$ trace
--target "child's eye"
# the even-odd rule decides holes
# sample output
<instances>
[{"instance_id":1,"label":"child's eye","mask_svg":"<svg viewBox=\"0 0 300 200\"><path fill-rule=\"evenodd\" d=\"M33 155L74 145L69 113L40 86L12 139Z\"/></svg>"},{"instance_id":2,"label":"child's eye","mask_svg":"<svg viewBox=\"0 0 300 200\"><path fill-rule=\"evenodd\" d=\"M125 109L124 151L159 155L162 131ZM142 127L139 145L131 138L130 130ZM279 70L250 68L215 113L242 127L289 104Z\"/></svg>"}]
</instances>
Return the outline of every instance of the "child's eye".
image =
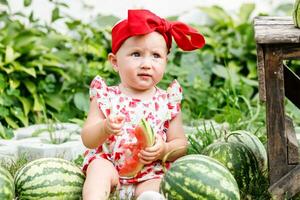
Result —
<instances>
[{"instance_id":1,"label":"child's eye","mask_svg":"<svg viewBox=\"0 0 300 200\"><path fill-rule=\"evenodd\" d=\"M154 53L153 56L155 58L160 58L161 57L160 54L156 53Z\"/></svg>"},{"instance_id":2,"label":"child's eye","mask_svg":"<svg viewBox=\"0 0 300 200\"><path fill-rule=\"evenodd\" d=\"M140 53L138 52L134 52L130 55L134 57L139 57L140 55Z\"/></svg>"}]
</instances>

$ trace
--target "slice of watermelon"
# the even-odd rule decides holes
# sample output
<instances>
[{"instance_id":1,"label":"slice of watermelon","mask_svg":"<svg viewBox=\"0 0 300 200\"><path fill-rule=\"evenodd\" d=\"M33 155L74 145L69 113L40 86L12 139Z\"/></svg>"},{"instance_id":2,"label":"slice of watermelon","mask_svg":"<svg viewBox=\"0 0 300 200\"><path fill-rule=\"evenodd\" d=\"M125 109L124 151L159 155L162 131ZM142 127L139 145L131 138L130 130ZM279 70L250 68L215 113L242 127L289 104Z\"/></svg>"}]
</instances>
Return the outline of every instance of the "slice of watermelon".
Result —
<instances>
[{"instance_id":1,"label":"slice of watermelon","mask_svg":"<svg viewBox=\"0 0 300 200\"><path fill-rule=\"evenodd\" d=\"M131 157L127 159L126 160L124 164L119 169L119 175L122 177L133 177L142 169L144 165L139 161L138 153L143 149L147 147L153 146L155 141L155 136L152 128L148 122L144 119L140 120L142 121L135 127L134 134L137 140L136 143L131 144L126 147L131 151Z\"/></svg>"}]
</instances>

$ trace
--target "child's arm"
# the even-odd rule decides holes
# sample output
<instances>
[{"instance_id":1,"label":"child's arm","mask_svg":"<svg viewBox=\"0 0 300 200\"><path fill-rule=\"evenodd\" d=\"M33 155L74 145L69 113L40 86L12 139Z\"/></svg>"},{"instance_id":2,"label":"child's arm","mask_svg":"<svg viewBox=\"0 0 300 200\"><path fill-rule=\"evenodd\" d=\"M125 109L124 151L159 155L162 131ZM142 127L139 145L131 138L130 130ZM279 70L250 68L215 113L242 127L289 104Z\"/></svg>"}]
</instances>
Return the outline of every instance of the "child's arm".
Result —
<instances>
[{"instance_id":1,"label":"child's arm","mask_svg":"<svg viewBox=\"0 0 300 200\"><path fill-rule=\"evenodd\" d=\"M186 136L185 137L182 121L182 115L180 111L170 123L169 126L167 133L167 140L165 144L164 152L160 158L161 159L169 152L173 151L173 153L171 153L167 159L167 161L172 161L180 157L185 155L187 150L187 146L188 144ZM186 148L181 148L181 147L185 147ZM172 150L177 150L175 151Z\"/></svg>"},{"instance_id":2,"label":"child's arm","mask_svg":"<svg viewBox=\"0 0 300 200\"><path fill-rule=\"evenodd\" d=\"M94 98L90 103L90 107L88 115L81 132L81 137L84 145L88 148L92 149L97 147L102 144L111 134L119 135L121 132L122 127L124 122L124 117L122 116L118 116L114 117L110 116L106 119L104 115L101 110L98 109L98 104L97 106L96 98Z\"/></svg>"},{"instance_id":3,"label":"child's arm","mask_svg":"<svg viewBox=\"0 0 300 200\"><path fill-rule=\"evenodd\" d=\"M148 164L156 160L163 159L163 158L167 153L177 149L179 150L177 151L172 152L167 159L167 161L172 161L186 154L187 144L187 139L184 133L182 121L181 112L179 112L173 119L170 123L169 126L167 133L167 140L165 143L160 136L157 136L156 142L154 146L146 148L145 150L141 150L140 155L140 161L145 164ZM186 148L181 148L184 147Z\"/></svg>"}]
</instances>

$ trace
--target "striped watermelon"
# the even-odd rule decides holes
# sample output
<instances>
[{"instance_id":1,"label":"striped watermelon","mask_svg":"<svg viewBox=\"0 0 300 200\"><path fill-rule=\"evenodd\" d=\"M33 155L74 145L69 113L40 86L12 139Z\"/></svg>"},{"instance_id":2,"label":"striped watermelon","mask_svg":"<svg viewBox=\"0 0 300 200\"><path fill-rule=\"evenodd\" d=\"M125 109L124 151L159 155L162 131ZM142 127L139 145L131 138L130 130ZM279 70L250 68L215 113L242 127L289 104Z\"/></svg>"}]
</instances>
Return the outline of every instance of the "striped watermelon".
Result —
<instances>
[{"instance_id":1,"label":"striped watermelon","mask_svg":"<svg viewBox=\"0 0 300 200\"><path fill-rule=\"evenodd\" d=\"M80 199L82 195L82 189L84 181L84 175L78 167L72 163L66 160L58 158L42 158L33 161L27 164L19 170L17 172L15 176L15 182L16 192L19 199L41 200L46 199L60 200L65 199L71 200Z\"/></svg>"},{"instance_id":2,"label":"striped watermelon","mask_svg":"<svg viewBox=\"0 0 300 200\"><path fill-rule=\"evenodd\" d=\"M193 154L182 157L178 159L172 164L170 169L165 174L160 185L160 192L164 195L166 199L171 200L199 200L203 199L216 200L235 200L240 199L238 186L235 179L229 171L219 162L209 157L202 155Z\"/></svg>"},{"instance_id":3,"label":"striped watermelon","mask_svg":"<svg viewBox=\"0 0 300 200\"><path fill-rule=\"evenodd\" d=\"M238 131L233 131L228 138L228 141L231 141L240 142L244 144L251 149L255 156L258 162L260 169L260 170L265 171L267 170L267 154L266 150L264 146L257 136L255 136L255 135L243 130L236 130Z\"/></svg>"},{"instance_id":4,"label":"striped watermelon","mask_svg":"<svg viewBox=\"0 0 300 200\"><path fill-rule=\"evenodd\" d=\"M13 178L9 172L9 171L2 167L0 167L0 199L3 200L10 200L14 199L15 190L14 185Z\"/></svg>"},{"instance_id":5,"label":"striped watermelon","mask_svg":"<svg viewBox=\"0 0 300 200\"><path fill-rule=\"evenodd\" d=\"M251 194L253 192L253 188L255 188L255 184L257 183L257 179L260 173L258 163L253 152L246 146L242 143L236 142L229 142L231 141L225 142L220 141L211 144L204 149L203 154L207 155L219 161L226 166L235 178L238 184L242 197L247 194Z\"/></svg>"}]
</instances>

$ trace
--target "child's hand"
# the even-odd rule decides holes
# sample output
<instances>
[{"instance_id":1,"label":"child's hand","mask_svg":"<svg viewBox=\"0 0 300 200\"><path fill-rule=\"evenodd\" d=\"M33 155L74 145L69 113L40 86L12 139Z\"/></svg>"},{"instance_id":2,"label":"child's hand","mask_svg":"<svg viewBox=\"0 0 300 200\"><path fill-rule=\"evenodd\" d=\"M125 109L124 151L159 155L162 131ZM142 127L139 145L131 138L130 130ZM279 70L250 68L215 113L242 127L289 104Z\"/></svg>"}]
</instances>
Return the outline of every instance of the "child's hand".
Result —
<instances>
[{"instance_id":1,"label":"child's hand","mask_svg":"<svg viewBox=\"0 0 300 200\"><path fill-rule=\"evenodd\" d=\"M139 154L140 162L144 164L148 164L152 163L152 162L163 158L165 151L166 147L166 143L165 143L160 135L156 135L156 140L154 145L150 147L148 147L143 150L141 150Z\"/></svg>"},{"instance_id":2,"label":"child's hand","mask_svg":"<svg viewBox=\"0 0 300 200\"><path fill-rule=\"evenodd\" d=\"M115 116L110 115L105 121L105 132L110 135L113 134L118 136L122 134L122 128L124 124L125 120L125 117L123 115L119 115Z\"/></svg>"}]
</instances>

